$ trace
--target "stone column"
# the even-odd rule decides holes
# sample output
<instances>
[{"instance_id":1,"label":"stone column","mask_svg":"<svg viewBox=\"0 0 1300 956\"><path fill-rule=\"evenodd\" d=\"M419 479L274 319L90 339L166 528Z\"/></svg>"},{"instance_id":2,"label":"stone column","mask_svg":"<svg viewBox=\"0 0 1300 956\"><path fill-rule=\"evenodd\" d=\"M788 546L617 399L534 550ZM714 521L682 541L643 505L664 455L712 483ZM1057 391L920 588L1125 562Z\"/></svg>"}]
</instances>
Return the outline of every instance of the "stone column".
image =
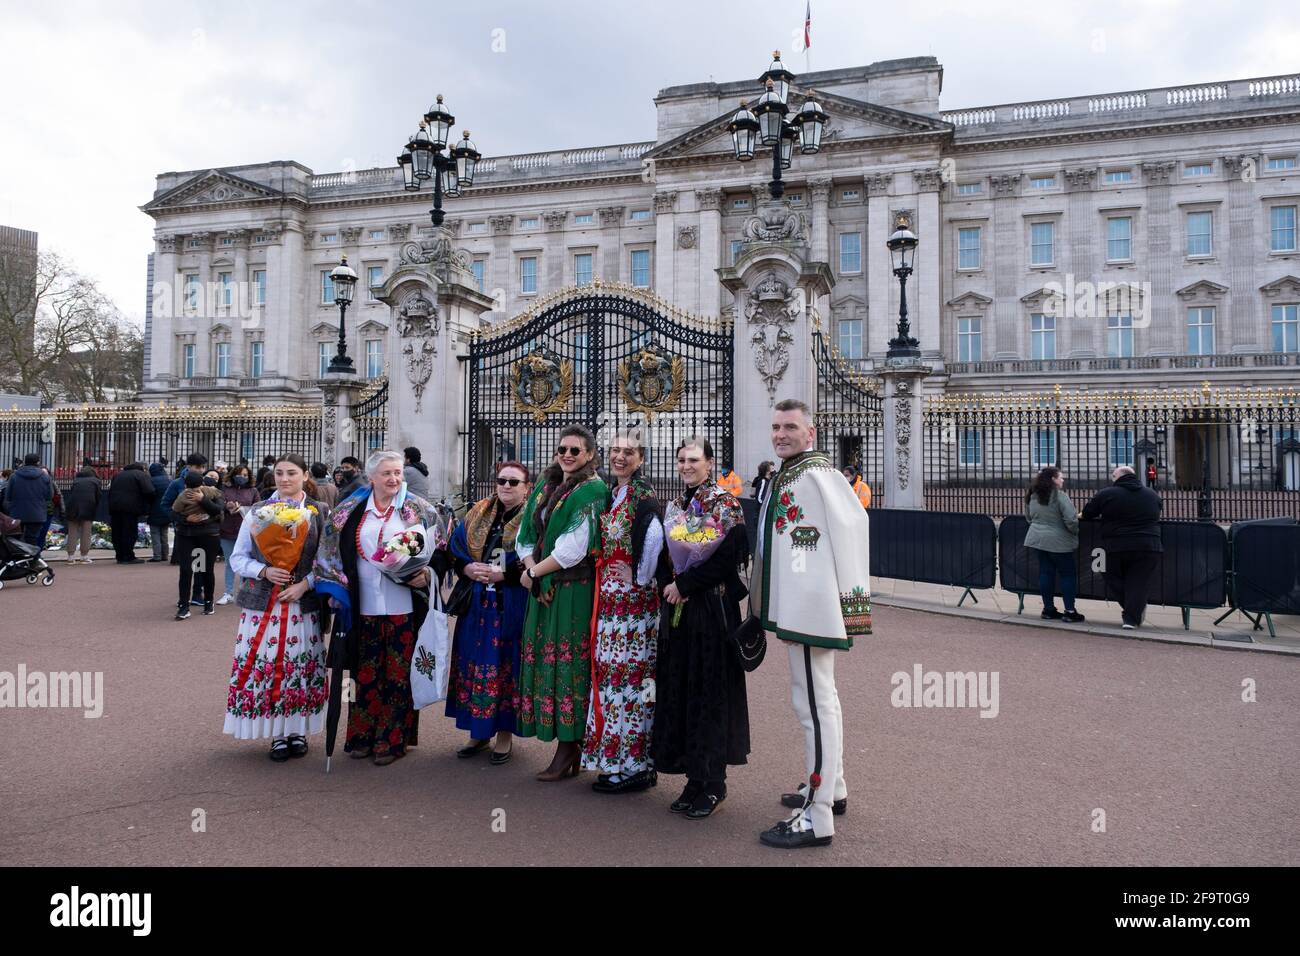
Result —
<instances>
[{"instance_id":1,"label":"stone column","mask_svg":"<svg viewBox=\"0 0 1300 956\"><path fill-rule=\"evenodd\" d=\"M510 238L514 220L513 215L499 215L488 217L493 239L491 275L487 292L491 295L500 295L493 308L506 315L509 310L508 304L517 289L517 285L512 285L514 269Z\"/></svg>"},{"instance_id":2,"label":"stone column","mask_svg":"<svg viewBox=\"0 0 1300 956\"><path fill-rule=\"evenodd\" d=\"M481 317L493 308L493 298L478 291L470 266L470 254L452 247L451 238L444 230L435 230L431 238L403 248L401 264L387 277L378 297L390 307L390 329L388 338L389 380L387 446L399 449L410 445L420 448L429 467L429 492L434 499L461 490L462 434L465 430L464 363L457 361L471 335L481 326Z\"/></svg>"},{"instance_id":3,"label":"stone column","mask_svg":"<svg viewBox=\"0 0 1300 956\"><path fill-rule=\"evenodd\" d=\"M909 307L912 335L920 339L923 354L937 361L941 356L941 322L942 230L940 210L940 193L943 183L941 169L935 168L913 171L913 182L917 191L916 202L917 211L915 231L919 240L916 269L911 282L915 285L915 295L909 287ZM991 257L994 251L990 249L985 252Z\"/></svg>"},{"instance_id":4,"label":"stone column","mask_svg":"<svg viewBox=\"0 0 1300 956\"><path fill-rule=\"evenodd\" d=\"M1222 310L1217 310L1216 333L1216 353L1268 351L1268 312L1261 322L1256 283L1255 262L1263 261L1256 243L1257 222L1269 223L1254 186L1262 157L1256 154L1223 156L1225 170L1231 178L1228 190L1227 219L1228 299ZM1224 245L1217 235L1219 226L1216 222L1216 247ZM1268 248L1267 232L1264 248Z\"/></svg>"},{"instance_id":5,"label":"stone column","mask_svg":"<svg viewBox=\"0 0 1300 956\"><path fill-rule=\"evenodd\" d=\"M1127 295L1128 307L1134 322L1134 355L1173 355L1182 352L1186 334L1175 323L1172 311L1173 295L1173 263L1181 254L1174 252L1171 219L1177 212L1173 204L1169 178L1177 165L1173 162L1142 163L1143 178L1147 185L1145 234L1147 242L1146 259L1149 264L1149 286L1139 284L1143 292L1139 297L1131 292ZM1099 317L1098 324L1104 327L1106 318Z\"/></svg>"},{"instance_id":6,"label":"stone column","mask_svg":"<svg viewBox=\"0 0 1300 956\"><path fill-rule=\"evenodd\" d=\"M674 272L676 223L675 208L678 194L674 191L656 192L654 199L656 234L654 257L654 289L657 294L667 301L675 303L675 277Z\"/></svg>"},{"instance_id":7,"label":"stone column","mask_svg":"<svg viewBox=\"0 0 1300 956\"><path fill-rule=\"evenodd\" d=\"M916 360L886 360L879 374L883 382L884 420L883 448L884 492L883 505L889 508L924 509L924 481L922 383L932 368Z\"/></svg>"},{"instance_id":8,"label":"stone column","mask_svg":"<svg viewBox=\"0 0 1300 956\"><path fill-rule=\"evenodd\" d=\"M868 353L874 356L882 355L890 338L895 334L896 316L891 315L892 290L896 282L892 274L892 267L886 243L892 231L889 210L889 195L892 185L892 174L876 174L865 177L864 184L867 191L868 205L865 247L863 251L863 266L866 277L868 303L866 341Z\"/></svg>"},{"instance_id":9,"label":"stone column","mask_svg":"<svg viewBox=\"0 0 1300 956\"><path fill-rule=\"evenodd\" d=\"M991 331L995 358L1012 359L1022 357L1021 344L1028 342L1028 326L1021 301L1020 278L1024 270L1022 209L1015 200L1020 173L990 177L989 186L993 199L991 228L983 231L981 257L984 274L993 273L993 307L994 327ZM953 245L954 270L959 262L959 246L956 228L949 237ZM1029 357L1027 348L1023 357Z\"/></svg>"},{"instance_id":10,"label":"stone column","mask_svg":"<svg viewBox=\"0 0 1300 956\"><path fill-rule=\"evenodd\" d=\"M230 377L239 378L246 376L246 343L245 332L253 326L254 319L253 304L255 300L255 291L251 286L248 264L248 254L250 235L249 230L237 229L226 233L233 241L235 262L233 274L232 306L229 313L231 350Z\"/></svg>"},{"instance_id":11,"label":"stone column","mask_svg":"<svg viewBox=\"0 0 1300 956\"><path fill-rule=\"evenodd\" d=\"M722 244L720 207L723 194L719 188L696 190L696 199L700 218L698 242L699 270L699 290L700 300L697 307L699 314L713 318L719 317L721 290L716 278L716 270L724 264L721 256Z\"/></svg>"},{"instance_id":12,"label":"stone column","mask_svg":"<svg viewBox=\"0 0 1300 956\"><path fill-rule=\"evenodd\" d=\"M211 361L211 327L217 313L218 296L212 286L211 262L213 237L212 233L204 232L190 235L190 239L200 241L197 250L199 259L198 280L201 292L200 299L200 309L196 323L195 376L206 376L212 374Z\"/></svg>"},{"instance_id":13,"label":"stone column","mask_svg":"<svg viewBox=\"0 0 1300 956\"><path fill-rule=\"evenodd\" d=\"M767 201L745 225L746 243L736 265L716 270L721 282L734 295L734 393L732 398L735 430L734 466L743 475L756 473L759 462L771 457L770 430L773 405L780 399L797 398L817 408L817 377L812 351L812 303L829 292L835 281L826 263L810 261L806 222L785 201Z\"/></svg>"},{"instance_id":14,"label":"stone column","mask_svg":"<svg viewBox=\"0 0 1300 956\"><path fill-rule=\"evenodd\" d=\"M598 212L601 228L599 236L599 276L604 282L616 283L620 281L620 272L622 256L622 244L621 235L626 206L609 206L599 208Z\"/></svg>"},{"instance_id":15,"label":"stone column","mask_svg":"<svg viewBox=\"0 0 1300 956\"><path fill-rule=\"evenodd\" d=\"M828 210L829 206L829 195L833 181L828 177L809 179L808 188L811 195L812 212L810 226L810 253L812 261L830 262L830 226Z\"/></svg>"},{"instance_id":16,"label":"stone column","mask_svg":"<svg viewBox=\"0 0 1300 956\"><path fill-rule=\"evenodd\" d=\"M305 237L300 222L287 221L277 226L273 235L278 235L278 242L268 249L268 284L274 282L274 290L268 289L268 299L274 303L274 312L268 312L264 319L269 330L265 340L264 365L269 373L292 379L315 379L317 374L317 356L314 349L304 349L301 344L310 341L309 329L320 293L314 276L306 275Z\"/></svg>"},{"instance_id":17,"label":"stone column","mask_svg":"<svg viewBox=\"0 0 1300 956\"><path fill-rule=\"evenodd\" d=\"M157 236L154 266L154 286L151 293L153 299L151 333L149 345L151 374L155 380L176 376L175 335L179 328L178 316L183 312L183 279L178 270L177 246L184 238L173 234Z\"/></svg>"},{"instance_id":18,"label":"stone column","mask_svg":"<svg viewBox=\"0 0 1300 956\"><path fill-rule=\"evenodd\" d=\"M538 289L543 294L552 293L564 287L564 277L566 266L566 252L563 231L568 214L565 210L551 210L542 213L546 234L546 244L544 248L544 255L546 271L546 284Z\"/></svg>"},{"instance_id":19,"label":"stone column","mask_svg":"<svg viewBox=\"0 0 1300 956\"><path fill-rule=\"evenodd\" d=\"M1096 167L1065 170L1064 174L1066 187L1069 193L1068 242L1057 242L1062 252L1063 274L1074 274L1077 282L1085 279L1094 282L1101 278L1098 266L1102 238L1099 233L1099 215L1094 208L1092 197L1097 171ZM1104 344L1104 322L1102 335L1098 335L1096 321L1057 318L1057 356L1070 358L1095 356ZM1023 355L1017 357L1030 358L1030 350L1026 348ZM1070 345L1068 355L1062 346L1067 340ZM1068 321L1068 331L1062 330L1061 325ZM1022 321L1029 321L1026 315Z\"/></svg>"},{"instance_id":20,"label":"stone column","mask_svg":"<svg viewBox=\"0 0 1300 956\"><path fill-rule=\"evenodd\" d=\"M358 457L364 464L366 449L362 447L354 424L351 419L351 411L363 390L364 383L355 377L334 373L320 381L323 405L322 424L322 460L329 466L337 465L342 458L350 455Z\"/></svg>"}]
</instances>

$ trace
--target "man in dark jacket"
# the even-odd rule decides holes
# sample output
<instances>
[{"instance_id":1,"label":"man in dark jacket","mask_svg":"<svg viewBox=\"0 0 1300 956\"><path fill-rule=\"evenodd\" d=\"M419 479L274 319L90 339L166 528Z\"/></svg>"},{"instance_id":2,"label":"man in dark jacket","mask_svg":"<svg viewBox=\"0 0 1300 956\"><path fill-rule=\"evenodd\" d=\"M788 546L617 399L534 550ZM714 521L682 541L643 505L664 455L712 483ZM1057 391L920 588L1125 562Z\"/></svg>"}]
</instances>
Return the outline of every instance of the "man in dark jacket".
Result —
<instances>
[{"instance_id":1,"label":"man in dark jacket","mask_svg":"<svg viewBox=\"0 0 1300 956\"><path fill-rule=\"evenodd\" d=\"M140 518L148 515L154 496L154 487L144 470L143 462L134 462L113 477L109 487L108 500L112 537L117 563L122 564L138 563L140 559L136 558L134 552Z\"/></svg>"},{"instance_id":2,"label":"man in dark jacket","mask_svg":"<svg viewBox=\"0 0 1300 956\"><path fill-rule=\"evenodd\" d=\"M64 496L64 518L66 525L66 546L69 564L92 562L89 553L91 548L93 523L96 518L102 494L102 482L92 467L86 466L81 469L68 492Z\"/></svg>"},{"instance_id":3,"label":"man in dark jacket","mask_svg":"<svg viewBox=\"0 0 1300 956\"><path fill-rule=\"evenodd\" d=\"M153 552L150 562L165 562L169 560L169 533L171 529L170 510L164 510L162 504L171 483L167 477L164 463L155 462L149 466L150 480L155 492L148 519L150 527Z\"/></svg>"},{"instance_id":4,"label":"man in dark jacket","mask_svg":"<svg viewBox=\"0 0 1300 956\"><path fill-rule=\"evenodd\" d=\"M41 468L39 455L31 453L25 456L23 465L16 470L5 487L2 510L11 517L21 522L23 527L23 541L37 547L49 514L53 496L53 483Z\"/></svg>"},{"instance_id":5,"label":"man in dark jacket","mask_svg":"<svg viewBox=\"0 0 1300 956\"><path fill-rule=\"evenodd\" d=\"M1133 630L1141 624L1146 605L1151 579L1159 567L1163 548L1159 523L1163 502L1157 493L1143 485L1131 467L1121 466L1112 471L1113 485L1097 493L1085 506L1081 514L1082 520L1101 520L1101 544L1104 554L1105 579L1108 588L1122 608L1122 627Z\"/></svg>"}]
</instances>

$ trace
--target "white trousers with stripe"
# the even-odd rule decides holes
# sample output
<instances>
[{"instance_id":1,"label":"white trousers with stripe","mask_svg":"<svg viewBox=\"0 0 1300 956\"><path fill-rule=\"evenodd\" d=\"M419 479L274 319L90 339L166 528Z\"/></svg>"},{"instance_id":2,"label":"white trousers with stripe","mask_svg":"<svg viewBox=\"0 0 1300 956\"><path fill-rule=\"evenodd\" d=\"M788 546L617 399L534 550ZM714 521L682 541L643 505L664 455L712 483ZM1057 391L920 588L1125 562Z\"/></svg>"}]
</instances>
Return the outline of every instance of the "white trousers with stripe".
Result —
<instances>
[{"instance_id":1,"label":"white trousers with stripe","mask_svg":"<svg viewBox=\"0 0 1300 956\"><path fill-rule=\"evenodd\" d=\"M792 704L805 732L807 769L810 776L816 771L820 746L820 785L815 793L808 817L817 836L831 836L834 832L832 801L848 797L843 768L843 736L842 713L834 681L834 657L837 652L831 649L792 644L788 647L791 670Z\"/></svg>"}]
</instances>

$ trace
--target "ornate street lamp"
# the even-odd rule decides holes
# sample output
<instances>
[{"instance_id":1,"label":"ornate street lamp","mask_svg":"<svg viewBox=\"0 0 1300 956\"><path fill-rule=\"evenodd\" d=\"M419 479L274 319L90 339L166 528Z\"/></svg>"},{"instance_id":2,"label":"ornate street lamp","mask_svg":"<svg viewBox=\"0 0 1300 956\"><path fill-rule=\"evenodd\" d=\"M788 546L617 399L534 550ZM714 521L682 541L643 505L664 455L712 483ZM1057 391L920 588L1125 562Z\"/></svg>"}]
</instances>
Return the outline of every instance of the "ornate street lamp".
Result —
<instances>
[{"instance_id":1,"label":"ornate street lamp","mask_svg":"<svg viewBox=\"0 0 1300 956\"><path fill-rule=\"evenodd\" d=\"M753 160L757 144L772 148L773 155L773 173L768 192L773 199L779 199L784 192L781 170L790 169L796 145L805 156L819 151L824 127L828 117L811 93L807 94L802 108L788 121L790 83L796 78L781 63L779 51L774 51L772 64L759 79L764 91L751 110L743 101L727 127L733 138L733 151L738 162L748 162Z\"/></svg>"},{"instance_id":2,"label":"ornate street lamp","mask_svg":"<svg viewBox=\"0 0 1300 956\"><path fill-rule=\"evenodd\" d=\"M339 265L332 270L330 275L335 295L335 303L339 306L340 312L339 338L336 354L327 369L328 373L354 374L353 359L347 355L345 323L346 310L353 298L358 275L347 263L346 255L343 255Z\"/></svg>"},{"instance_id":3,"label":"ornate street lamp","mask_svg":"<svg viewBox=\"0 0 1300 956\"><path fill-rule=\"evenodd\" d=\"M910 230L910 221L906 214L900 214L895 221L896 230L887 241L893 263L893 273L900 281L900 297L898 335L889 341L889 347L886 354L887 359L911 359L920 357L919 340L910 335L906 297L906 283L913 270L915 248L919 245L917 238Z\"/></svg>"},{"instance_id":4,"label":"ornate street lamp","mask_svg":"<svg viewBox=\"0 0 1300 956\"><path fill-rule=\"evenodd\" d=\"M463 132L463 140L450 146L448 138L455 119L444 104L443 97L439 93L434 104L424 116L416 133L405 146L398 158L406 190L418 191L424 182L432 180L434 191L434 202L431 217L434 226L442 226L445 216L442 206L443 197L456 198L462 189L472 186L477 163L481 155L470 140L468 131Z\"/></svg>"}]
</instances>

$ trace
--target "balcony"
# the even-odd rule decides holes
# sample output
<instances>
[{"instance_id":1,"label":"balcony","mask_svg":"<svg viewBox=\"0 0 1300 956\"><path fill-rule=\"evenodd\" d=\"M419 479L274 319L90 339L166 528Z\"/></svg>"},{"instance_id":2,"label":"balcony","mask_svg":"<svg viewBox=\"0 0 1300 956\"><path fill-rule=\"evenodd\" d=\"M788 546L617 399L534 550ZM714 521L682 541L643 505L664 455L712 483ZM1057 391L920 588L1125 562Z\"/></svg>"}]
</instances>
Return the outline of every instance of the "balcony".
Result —
<instances>
[{"instance_id":1,"label":"balcony","mask_svg":"<svg viewBox=\"0 0 1300 956\"><path fill-rule=\"evenodd\" d=\"M1026 360L1016 359L970 362L953 362L945 364L945 371L951 376L1063 373L1094 373L1099 372L1198 369L1235 369L1293 367L1300 366L1300 353L1269 353L1126 357L1122 358L1108 357Z\"/></svg>"}]
</instances>

